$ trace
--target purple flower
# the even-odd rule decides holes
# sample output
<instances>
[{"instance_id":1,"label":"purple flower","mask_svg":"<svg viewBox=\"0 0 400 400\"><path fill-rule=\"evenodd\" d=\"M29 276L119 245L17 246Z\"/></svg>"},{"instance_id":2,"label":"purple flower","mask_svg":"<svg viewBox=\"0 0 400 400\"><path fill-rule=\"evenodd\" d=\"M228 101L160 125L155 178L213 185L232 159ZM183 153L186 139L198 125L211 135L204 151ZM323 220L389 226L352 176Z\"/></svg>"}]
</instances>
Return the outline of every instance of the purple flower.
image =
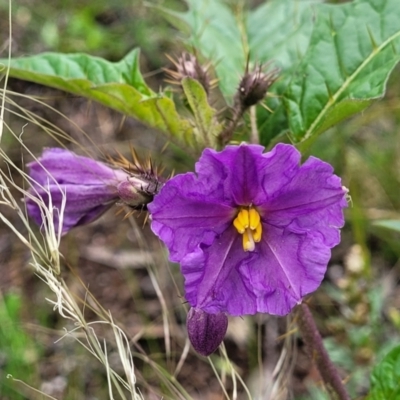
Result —
<instances>
[{"instance_id":1,"label":"purple flower","mask_svg":"<svg viewBox=\"0 0 400 400\"><path fill-rule=\"evenodd\" d=\"M168 247L171 261L180 263L185 280L186 299L193 308L211 314L225 313L235 316L260 312L278 315L285 315L308 294L316 290L323 279L331 253L330 249L340 242L340 229L344 223L343 208L347 206L346 190L330 165L314 157L310 157L304 164L300 165L301 154L292 145L280 144L265 154L263 146L243 144L239 146L228 146L220 152L206 148L196 166L196 172L178 175L168 181L148 207L152 217L152 229Z\"/></svg>"},{"instance_id":2,"label":"purple flower","mask_svg":"<svg viewBox=\"0 0 400 400\"><path fill-rule=\"evenodd\" d=\"M51 198L51 205L57 210L54 214L54 223L57 227L59 220L59 214L62 207L63 198L65 197L65 208L63 216L63 225L62 232L65 233L74 227L91 222L100 216L119 199L118 190L118 183L127 183L129 175L123 171L113 169L102 163L86 157L79 156L68 150L57 148L50 148L45 150L40 158L28 165L32 182L31 194L42 199L45 204L49 205L49 194ZM39 226L43 223L43 216L41 210L35 201L30 198L26 198L26 202L28 213Z\"/></svg>"}]
</instances>

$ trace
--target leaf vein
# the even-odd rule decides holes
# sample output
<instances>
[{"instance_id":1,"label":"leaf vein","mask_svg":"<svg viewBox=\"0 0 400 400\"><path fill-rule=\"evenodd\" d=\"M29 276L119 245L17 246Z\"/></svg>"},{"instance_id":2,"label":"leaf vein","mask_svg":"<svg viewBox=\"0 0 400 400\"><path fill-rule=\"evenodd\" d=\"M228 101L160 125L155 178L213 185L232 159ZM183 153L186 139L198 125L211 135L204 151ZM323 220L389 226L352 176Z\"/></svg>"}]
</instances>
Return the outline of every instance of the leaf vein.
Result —
<instances>
[{"instance_id":1,"label":"leaf vein","mask_svg":"<svg viewBox=\"0 0 400 400\"><path fill-rule=\"evenodd\" d=\"M339 97L349 86L352 82L357 76L375 56L379 54L388 44L392 43L396 38L400 36L400 30L388 38L378 47L372 50L371 54L366 58L354 72L353 74L349 75L340 88L333 94L332 98L332 102L328 102L323 108L314 121L307 130L304 136L304 140L305 140L311 137L315 129L318 125L331 106L335 103Z\"/></svg>"}]
</instances>

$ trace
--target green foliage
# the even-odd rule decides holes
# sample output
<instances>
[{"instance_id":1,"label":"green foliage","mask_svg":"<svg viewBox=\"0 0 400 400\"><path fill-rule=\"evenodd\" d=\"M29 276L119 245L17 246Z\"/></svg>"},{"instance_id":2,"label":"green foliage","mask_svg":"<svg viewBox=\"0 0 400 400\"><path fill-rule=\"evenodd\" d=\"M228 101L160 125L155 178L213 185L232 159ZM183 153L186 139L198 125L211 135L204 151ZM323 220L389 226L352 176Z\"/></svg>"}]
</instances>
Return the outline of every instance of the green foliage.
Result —
<instances>
[{"instance_id":1,"label":"green foliage","mask_svg":"<svg viewBox=\"0 0 400 400\"><path fill-rule=\"evenodd\" d=\"M265 145L273 137L283 132L288 133L292 141L299 142L316 136L344 119L361 111L371 104L372 100L384 96L387 78L399 59L400 41L400 3L396 0L361 0L339 5L319 4L315 1L274 0L246 13L239 7L231 9L221 1L198 2L190 0L188 13L176 14L190 26L191 35L188 43L198 48L207 57L215 61L217 74L224 94L231 98L237 85L239 74L244 72L247 57L253 62L271 60L282 69L280 79L271 90L275 98L268 101L268 107L273 110L273 116L259 112L259 125L261 129L261 140Z\"/></svg>"},{"instance_id":2,"label":"green foliage","mask_svg":"<svg viewBox=\"0 0 400 400\"><path fill-rule=\"evenodd\" d=\"M180 28L189 31L188 43L214 63L221 91L230 105L248 59L251 68L257 62L271 62L280 69L280 78L273 86L266 105L273 113L261 112L257 115L261 141L265 145L278 134L287 133L294 143L312 139L344 119L365 109L374 100L384 95L389 74L400 59L400 3L396 0L358 0L343 4L322 4L316 0L295 1L291 0L272 0L253 10L245 10L243 1L229 7L223 0L188 1L189 10L185 12L163 12ZM163 93L155 94L144 82L138 66L138 51L134 50L119 62L113 63L83 54L67 54L49 53L12 60L10 75L55 87L96 100L161 131L182 148L199 150L206 145L214 145L210 139L220 128L212 127L203 119L199 137L200 108L205 107L204 114L211 113L207 101L196 104L195 121L181 118L175 108L175 103ZM90 13L85 18L82 26L89 27ZM194 112L193 96L189 101Z\"/></svg>"},{"instance_id":3,"label":"green foliage","mask_svg":"<svg viewBox=\"0 0 400 400\"><path fill-rule=\"evenodd\" d=\"M90 56L86 54L74 54L44 53L36 56L26 57L11 60L10 71L11 76L35 82L60 89L92 99L121 112L127 115L132 116L140 121L165 133L169 139L178 143L182 148L196 149L192 126L189 121L180 117L176 110L174 102L164 94L156 94L146 84L139 70L139 50L134 50L119 62L110 62L98 57ZM0 60L0 63L6 64L8 60Z\"/></svg>"},{"instance_id":4,"label":"green foliage","mask_svg":"<svg viewBox=\"0 0 400 400\"><path fill-rule=\"evenodd\" d=\"M201 84L195 80L187 77L182 80L182 88L188 103L195 117L196 129L195 134L203 147L215 147L218 135L221 131L222 127L217 121L215 114L216 114L215 110L208 105L207 95Z\"/></svg>"},{"instance_id":5,"label":"green foliage","mask_svg":"<svg viewBox=\"0 0 400 400\"><path fill-rule=\"evenodd\" d=\"M14 2L11 11L15 37L14 56L28 53L36 54L46 51L52 51L65 53L78 52L86 52L112 60L118 60L132 48L139 47L143 49L147 63L150 63L152 68L157 68L166 61L164 54L170 47L169 41L171 28L162 16L147 8L141 0L120 0L116 2L101 0L94 2L90 0L56 0L51 2L31 1L22 1ZM8 1L0 2L0 17L3 21L7 21ZM180 7L181 0L163 0L164 4L175 7ZM7 26L3 24L3 35L7 34Z\"/></svg>"},{"instance_id":6,"label":"green foliage","mask_svg":"<svg viewBox=\"0 0 400 400\"><path fill-rule=\"evenodd\" d=\"M201 2L189 0L189 10L185 13L175 13L177 28L181 27L180 23L183 21L189 26L190 36L188 40L191 46L200 49L204 56L214 61L215 67L219 80L220 89L227 97L231 101L246 66L248 55L251 62L265 62L273 60L282 68L283 76L299 62L307 47L312 28L311 20L314 12L313 6L320 2L315 0L298 1L271 1L252 11L245 12L242 7L230 8L221 0L217 1L210 0Z\"/></svg>"},{"instance_id":7,"label":"green foliage","mask_svg":"<svg viewBox=\"0 0 400 400\"><path fill-rule=\"evenodd\" d=\"M219 87L224 94L232 97L239 82L240 76L244 69L246 62L240 28L239 21L231 10L224 2L220 1L206 0L204 1L188 0L189 10L184 13L170 13L174 16L171 20L178 28L182 28L182 22L186 23L189 29L190 35L189 43L193 47L200 50L204 55L214 62L219 80Z\"/></svg>"},{"instance_id":8,"label":"green foliage","mask_svg":"<svg viewBox=\"0 0 400 400\"><path fill-rule=\"evenodd\" d=\"M291 138L297 142L317 135L351 115L362 110L369 105L371 99L379 98L384 95L387 78L394 67L400 59L400 3L396 0L360 0L341 5L321 5L308 49L284 97L284 102L287 112Z\"/></svg>"},{"instance_id":9,"label":"green foliage","mask_svg":"<svg viewBox=\"0 0 400 400\"><path fill-rule=\"evenodd\" d=\"M64 27L60 26L60 21L50 19L45 22L41 30L41 36L46 45L51 49L62 48L66 51L79 51L82 47L88 51L96 51L102 47L105 47L107 42L113 41L115 42L117 38L108 31L100 24L96 22L96 9L83 8L70 15L68 24Z\"/></svg>"},{"instance_id":10,"label":"green foliage","mask_svg":"<svg viewBox=\"0 0 400 400\"><path fill-rule=\"evenodd\" d=\"M388 353L384 358L374 369L371 375L371 390L367 400L395 400L400 398L400 345Z\"/></svg>"},{"instance_id":11,"label":"green foliage","mask_svg":"<svg viewBox=\"0 0 400 400\"><path fill-rule=\"evenodd\" d=\"M1 366L3 372L0 376L0 393L5 397L9 396L13 399L23 399L16 392L12 380L7 378L7 375L29 382L35 374L34 362L39 356L40 350L32 341L28 335L21 329L18 322L22 305L22 300L18 295L10 294L2 298L0 296L0 357L5 364Z\"/></svg>"}]
</instances>

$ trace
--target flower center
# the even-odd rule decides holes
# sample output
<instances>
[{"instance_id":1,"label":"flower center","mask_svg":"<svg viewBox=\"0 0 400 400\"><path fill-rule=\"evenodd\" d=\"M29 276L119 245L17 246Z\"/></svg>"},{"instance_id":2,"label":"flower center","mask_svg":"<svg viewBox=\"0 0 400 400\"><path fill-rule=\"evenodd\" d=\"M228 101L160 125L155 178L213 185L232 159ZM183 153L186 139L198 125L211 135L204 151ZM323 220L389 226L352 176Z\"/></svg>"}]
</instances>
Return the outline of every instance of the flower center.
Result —
<instances>
[{"instance_id":1,"label":"flower center","mask_svg":"<svg viewBox=\"0 0 400 400\"><path fill-rule=\"evenodd\" d=\"M244 251L253 251L255 248L255 243L260 242L262 235L262 230L261 219L259 214L257 210L251 206L245 208L241 208L239 212L233 222L234 226L241 235L242 233L243 243L243 247Z\"/></svg>"}]
</instances>

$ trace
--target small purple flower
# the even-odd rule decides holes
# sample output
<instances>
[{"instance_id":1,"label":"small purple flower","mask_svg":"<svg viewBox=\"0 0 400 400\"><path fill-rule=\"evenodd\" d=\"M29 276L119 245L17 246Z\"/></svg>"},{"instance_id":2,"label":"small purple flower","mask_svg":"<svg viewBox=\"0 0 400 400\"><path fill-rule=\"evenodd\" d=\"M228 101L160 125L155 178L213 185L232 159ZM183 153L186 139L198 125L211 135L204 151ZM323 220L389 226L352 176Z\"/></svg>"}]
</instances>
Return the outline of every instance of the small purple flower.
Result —
<instances>
[{"instance_id":1,"label":"small purple flower","mask_svg":"<svg viewBox=\"0 0 400 400\"><path fill-rule=\"evenodd\" d=\"M228 146L220 152L206 148L196 166L196 172L178 175L168 181L148 207L152 217L152 229L168 247L171 261L180 263L185 280L186 299L193 308L211 314L225 313L235 316L260 312L284 316L308 294L316 290L323 279L331 253L330 249L340 242L340 229L344 223L343 208L347 206L346 196L347 190L342 187L340 178L334 175L331 165L311 156L304 164L300 165L301 154L292 145L280 144L265 154L263 146L243 144L239 146Z\"/></svg>"},{"instance_id":2,"label":"small purple flower","mask_svg":"<svg viewBox=\"0 0 400 400\"><path fill-rule=\"evenodd\" d=\"M54 214L54 223L57 227L59 220L59 216L64 196L66 201L63 217L63 225L62 232L65 233L74 227L91 222L100 216L119 199L118 190L118 184L128 182L129 175L123 171L113 169L102 163L86 157L79 156L68 150L57 148L50 148L45 150L38 160L28 164L32 184L31 193L36 197L40 197L45 204L49 205L49 194L51 198L51 205L58 210ZM43 215L37 203L30 198L26 198L26 202L28 213L39 226L43 223Z\"/></svg>"}]
</instances>

